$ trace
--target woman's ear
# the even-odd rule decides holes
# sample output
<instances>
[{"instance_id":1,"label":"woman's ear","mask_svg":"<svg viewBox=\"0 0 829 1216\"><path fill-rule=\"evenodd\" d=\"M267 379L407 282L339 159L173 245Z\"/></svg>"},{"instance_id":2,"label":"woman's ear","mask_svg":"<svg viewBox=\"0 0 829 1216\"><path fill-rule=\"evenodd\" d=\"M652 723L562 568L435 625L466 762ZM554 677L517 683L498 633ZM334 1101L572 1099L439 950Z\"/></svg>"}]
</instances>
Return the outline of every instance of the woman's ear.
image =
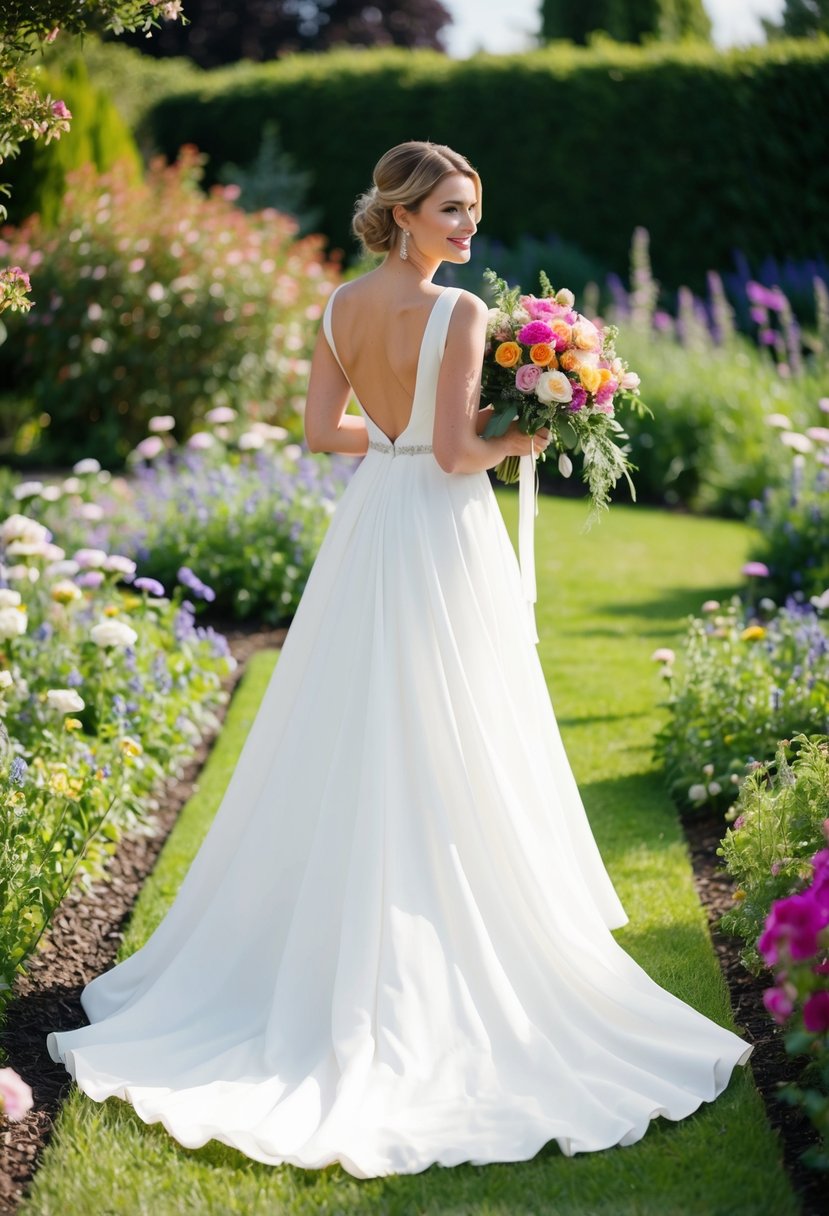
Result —
<instances>
[{"instance_id":1,"label":"woman's ear","mask_svg":"<svg viewBox=\"0 0 829 1216\"><path fill-rule=\"evenodd\" d=\"M403 204L396 204L392 210L392 217L396 225L400 228L408 228L409 224L409 213Z\"/></svg>"}]
</instances>

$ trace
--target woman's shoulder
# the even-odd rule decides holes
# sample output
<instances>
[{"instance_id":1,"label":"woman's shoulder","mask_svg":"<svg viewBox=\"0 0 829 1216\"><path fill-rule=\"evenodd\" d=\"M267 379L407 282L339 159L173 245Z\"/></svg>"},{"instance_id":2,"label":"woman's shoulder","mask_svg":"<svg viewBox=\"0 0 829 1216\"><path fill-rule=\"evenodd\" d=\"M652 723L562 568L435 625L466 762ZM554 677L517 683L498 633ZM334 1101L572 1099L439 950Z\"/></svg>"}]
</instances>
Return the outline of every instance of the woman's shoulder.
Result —
<instances>
[{"instance_id":1,"label":"woman's shoulder","mask_svg":"<svg viewBox=\"0 0 829 1216\"><path fill-rule=\"evenodd\" d=\"M485 301L479 296L474 293L464 289L456 289L458 293L452 312L451 324L456 327L483 324L488 319L489 309Z\"/></svg>"}]
</instances>

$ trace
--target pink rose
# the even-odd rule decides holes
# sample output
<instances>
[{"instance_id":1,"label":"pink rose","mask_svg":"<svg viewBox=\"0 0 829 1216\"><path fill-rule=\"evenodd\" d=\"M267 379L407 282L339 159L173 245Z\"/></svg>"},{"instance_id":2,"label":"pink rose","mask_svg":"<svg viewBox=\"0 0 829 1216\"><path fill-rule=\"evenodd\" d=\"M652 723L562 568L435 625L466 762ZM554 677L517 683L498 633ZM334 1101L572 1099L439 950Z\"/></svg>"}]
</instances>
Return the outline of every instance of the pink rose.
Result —
<instances>
[{"instance_id":1,"label":"pink rose","mask_svg":"<svg viewBox=\"0 0 829 1216\"><path fill-rule=\"evenodd\" d=\"M33 1097L31 1089L13 1069L7 1067L0 1069L0 1107L9 1121L20 1121L33 1106Z\"/></svg>"},{"instance_id":2,"label":"pink rose","mask_svg":"<svg viewBox=\"0 0 829 1216\"><path fill-rule=\"evenodd\" d=\"M533 364L526 364L519 367L516 373L515 385L518 390L525 393L530 393L534 391L536 387L541 374L541 368Z\"/></svg>"},{"instance_id":3,"label":"pink rose","mask_svg":"<svg viewBox=\"0 0 829 1216\"><path fill-rule=\"evenodd\" d=\"M554 335L553 330L545 322L536 320L528 323L520 330L517 336L518 342L531 346L540 343L549 343L553 341Z\"/></svg>"},{"instance_id":4,"label":"pink rose","mask_svg":"<svg viewBox=\"0 0 829 1216\"><path fill-rule=\"evenodd\" d=\"M637 373L628 371L624 373L621 379L621 388L624 390L635 392L639 389L641 381Z\"/></svg>"}]
</instances>

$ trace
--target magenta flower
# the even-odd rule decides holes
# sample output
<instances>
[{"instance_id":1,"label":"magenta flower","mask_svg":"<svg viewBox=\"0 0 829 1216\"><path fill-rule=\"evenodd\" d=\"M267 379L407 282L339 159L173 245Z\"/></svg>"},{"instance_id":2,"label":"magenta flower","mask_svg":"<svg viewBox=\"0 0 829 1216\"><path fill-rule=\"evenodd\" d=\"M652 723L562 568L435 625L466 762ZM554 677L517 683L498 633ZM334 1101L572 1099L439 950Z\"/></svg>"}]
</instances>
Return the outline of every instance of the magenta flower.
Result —
<instances>
[{"instance_id":1,"label":"magenta flower","mask_svg":"<svg viewBox=\"0 0 829 1216\"><path fill-rule=\"evenodd\" d=\"M541 374L541 368L532 364L526 364L519 367L516 373L515 384L518 390L525 393L530 393L535 389Z\"/></svg>"},{"instance_id":2,"label":"magenta flower","mask_svg":"<svg viewBox=\"0 0 829 1216\"><path fill-rule=\"evenodd\" d=\"M603 406L611 401L618 386L617 382L613 378L600 386L596 393L595 398L596 405Z\"/></svg>"},{"instance_id":3,"label":"magenta flower","mask_svg":"<svg viewBox=\"0 0 829 1216\"><path fill-rule=\"evenodd\" d=\"M571 412L576 412L582 409L587 399L587 393L583 386L579 383L573 383L573 394L568 407Z\"/></svg>"},{"instance_id":4,"label":"magenta flower","mask_svg":"<svg viewBox=\"0 0 829 1216\"><path fill-rule=\"evenodd\" d=\"M787 994L780 988L774 987L763 992L763 1001L766 1008L777 1023L784 1023L793 1011L793 1002Z\"/></svg>"},{"instance_id":5,"label":"magenta flower","mask_svg":"<svg viewBox=\"0 0 829 1216\"><path fill-rule=\"evenodd\" d=\"M64 101L60 100L57 100L52 103L52 111L55 116L56 117L62 120L71 120L72 115Z\"/></svg>"},{"instance_id":6,"label":"magenta flower","mask_svg":"<svg viewBox=\"0 0 829 1216\"><path fill-rule=\"evenodd\" d=\"M554 334L552 328L542 321L536 320L530 322L521 329L517 335L517 339L520 343L531 346L540 343L551 343L554 339Z\"/></svg>"},{"instance_id":7,"label":"magenta flower","mask_svg":"<svg viewBox=\"0 0 829 1216\"><path fill-rule=\"evenodd\" d=\"M768 965L775 966L780 960L780 949L786 949L792 960L800 961L812 958L817 954L819 947L819 934L829 921L829 906L822 906L824 901L815 898L813 888L793 896L776 901L772 906L765 923L765 929L758 942L758 948Z\"/></svg>"},{"instance_id":8,"label":"magenta flower","mask_svg":"<svg viewBox=\"0 0 829 1216\"><path fill-rule=\"evenodd\" d=\"M747 577L769 577L769 570L766 564L758 561L749 561L743 567L741 573Z\"/></svg>"},{"instance_id":9,"label":"magenta flower","mask_svg":"<svg viewBox=\"0 0 829 1216\"><path fill-rule=\"evenodd\" d=\"M810 995L806 1000L803 1007L803 1016L805 1029L813 1033L822 1033L829 1030L829 991L818 991Z\"/></svg>"}]
</instances>

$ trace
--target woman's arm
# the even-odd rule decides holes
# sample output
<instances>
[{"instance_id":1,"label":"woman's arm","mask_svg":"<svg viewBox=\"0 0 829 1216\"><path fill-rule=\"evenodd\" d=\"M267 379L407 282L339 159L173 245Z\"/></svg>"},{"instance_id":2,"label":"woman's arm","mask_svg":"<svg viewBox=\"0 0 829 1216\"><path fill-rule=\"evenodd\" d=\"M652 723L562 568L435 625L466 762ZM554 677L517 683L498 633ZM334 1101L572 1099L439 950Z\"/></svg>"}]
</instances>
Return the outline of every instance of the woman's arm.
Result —
<instances>
[{"instance_id":1,"label":"woman's arm","mask_svg":"<svg viewBox=\"0 0 829 1216\"><path fill-rule=\"evenodd\" d=\"M531 437L520 432L513 422L504 436L484 440L479 436L491 413L491 406L481 411L479 407L488 310L483 300L464 291L457 301L452 312L438 383L433 440L434 455L441 467L448 473L472 473L494 467L509 455L528 455L531 451ZM548 435L545 429L535 440L536 452L546 447Z\"/></svg>"},{"instance_id":2,"label":"woman's arm","mask_svg":"<svg viewBox=\"0 0 829 1216\"><path fill-rule=\"evenodd\" d=\"M334 452L358 456L366 454L368 447L368 435L364 420L360 417L347 415L345 411L351 396L351 388L330 347L321 326L318 334L312 358L304 420L305 440L311 452Z\"/></svg>"}]
</instances>

